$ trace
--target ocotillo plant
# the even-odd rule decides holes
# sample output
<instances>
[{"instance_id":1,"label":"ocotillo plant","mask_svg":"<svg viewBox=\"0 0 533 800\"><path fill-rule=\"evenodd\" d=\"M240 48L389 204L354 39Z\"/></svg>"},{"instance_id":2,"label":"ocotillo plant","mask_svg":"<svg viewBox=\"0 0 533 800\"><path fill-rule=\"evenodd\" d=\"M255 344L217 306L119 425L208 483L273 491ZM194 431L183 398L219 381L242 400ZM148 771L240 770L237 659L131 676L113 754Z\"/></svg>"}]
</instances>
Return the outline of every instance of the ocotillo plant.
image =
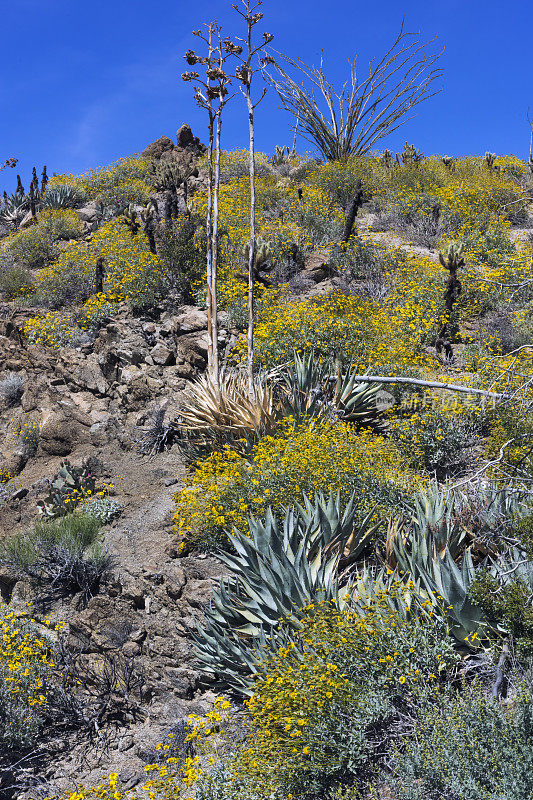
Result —
<instances>
[{"instance_id":1,"label":"ocotillo plant","mask_svg":"<svg viewBox=\"0 0 533 800\"><path fill-rule=\"evenodd\" d=\"M208 130L209 134L207 155L208 165L208 195L206 224L207 244L207 303L208 325L208 369L215 385L219 384L217 303L218 221L219 213L218 200L219 194L222 112L230 98L227 87L232 82L225 70L226 59L231 55L223 46L220 26L215 21L206 25L206 32L199 30L192 33L207 45L207 56L199 56L192 50L187 51L184 58L190 66L205 66L205 79L201 79L198 71L189 71L182 74L182 80L195 83L194 94L197 104L208 112Z\"/></svg>"},{"instance_id":2,"label":"ocotillo plant","mask_svg":"<svg viewBox=\"0 0 533 800\"><path fill-rule=\"evenodd\" d=\"M263 13L258 10L262 4L262 0L253 3L248 0L241 0L240 6L236 4L232 6L246 23L246 37L238 40L243 46L234 44L229 40L225 40L224 45L227 53L233 55L241 62L235 73L235 77L242 82L242 90L247 102L249 129L249 165L250 187L250 233L248 263L248 314L247 359L248 387L250 399L253 399L254 389L253 373L254 299L253 295L256 242L255 148L254 111L266 94L265 86L255 104L252 99L252 83L255 73L260 72L264 61L269 58L262 48L273 40L273 34L263 32L261 44L253 44L253 30L263 17ZM258 61L260 54L264 57Z\"/></svg>"}]
</instances>

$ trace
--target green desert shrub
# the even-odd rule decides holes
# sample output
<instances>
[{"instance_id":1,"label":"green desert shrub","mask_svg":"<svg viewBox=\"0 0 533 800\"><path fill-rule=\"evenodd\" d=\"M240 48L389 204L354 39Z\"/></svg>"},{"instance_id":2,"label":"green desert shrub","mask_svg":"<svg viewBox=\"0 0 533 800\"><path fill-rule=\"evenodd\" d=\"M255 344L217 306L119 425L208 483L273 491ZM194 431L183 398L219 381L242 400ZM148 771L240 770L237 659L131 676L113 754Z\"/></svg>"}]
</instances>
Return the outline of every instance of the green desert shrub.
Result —
<instances>
[{"instance_id":1,"label":"green desert shrub","mask_svg":"<svg viewBox=\"0 0 533 800\"><path fill-rule=\"evenodd\" d=\"M9 255L28 268L39 268L51 262L61 252L58 243L62 240L79 238L83 232L83 225L76 212L70 209L62 210L45 210L38 215L36 223L10 237L3 248Z\"/></svg>"},{"instance_id":2,"label":"green desert shrub","mask_svg":"<svg viewBox=\"0 0 533 800\"><path fill-rule=\"evenodd\" d=\"M56 520L36 522L32 530L25 534L16 534L5 541L0 556L0 563L7 564L22 575L27 575L48 591L63 593L74 593L81 592L84 599L88 600L96 590L100 580L110 565L110 559L97 537L101 522L95 515L74 513Z\"/></svg>"},{"instance_id":3,"label":"green desert shrub","mask_svg":"<svg viewBox=\"0 0 533 800\"><path fill-rule=\"evenodd\" d=\"M23 376L13 372L9 372L0 381L0 400L5 407L9 407L18 404L22 398L24 391L25 382Z\"/></svg>"},{"instance_id":4,"label":"green desert shrub","mask_svg":"<svg viewBox=\"0 0 533 800\"><path fill-rule=\"evenodd\" d=\"M14 262L12 258L8 255L0 254L0 291L4 296L6 300L11 301L16 298L23 297L31 294L33 290L33 277L30 271L26 267Z\"/></svg>"},{"instance_id":5,"label":"green desert shrub","mask_svg":"<svg viewBox=\"0 0 533 800\"><path fill-rule=\"evenodd\" d=\"M440 408L436 405L425 410L421 409L409 416L391 419L390 433L401 449L406 462L414 469L431 474L441 481L465 473L474 463L475 449L479 444L483 426L483 416L480 409L466 407L458 401L454 406L442 404Z\"/></svg>"},{"instance_id":6,"label":"green desert shrub","mask_svg":"<svg viewBox=\"0 0 533 800\"><path fill-rule=\"evenodd\" d=\"M422 797L428 800L465 800L529 800L533 795L533 701L530 689L523 686L514 702L506 706L489 697L479 685L466 688L461 694L447 693L435 704L428 705L422 712L415 728L415 735L407 740L404 752L397 752L393 764L395 774L394 789L399 800L418 800Z\"/></svg>"},{"instance_id":7,"label":"green desert shrub","mask_svg":"<svg viewBox=\"0 0 533 800\"><path fill-rule=\"evenodd\" d=\"M158 246L158 252L169 286L183 294L184 298L190 301L193 297L193 289L201 281L205 265L205 252L198 244L195 238L197 225L192 219L181 219L175 221L171 229L165 228L159 239Z\"/></svg>"}]
</instances>

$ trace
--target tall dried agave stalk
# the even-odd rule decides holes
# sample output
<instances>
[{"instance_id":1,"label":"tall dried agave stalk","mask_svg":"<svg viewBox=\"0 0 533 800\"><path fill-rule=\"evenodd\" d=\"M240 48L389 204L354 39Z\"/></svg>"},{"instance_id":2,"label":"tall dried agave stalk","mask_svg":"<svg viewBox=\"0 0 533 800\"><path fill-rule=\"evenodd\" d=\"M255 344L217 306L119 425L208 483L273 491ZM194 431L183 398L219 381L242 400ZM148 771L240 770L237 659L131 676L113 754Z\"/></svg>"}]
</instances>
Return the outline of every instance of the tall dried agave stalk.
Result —
<instances>
[{"instance_id":1,"label":"tall dried agave stalk","mask_svg":"<svg viewBox=\"0 0 533 800\"><path fill-rule=\"evenodd\" d=\"M185 59L190 66L200 65L205 67L205 79L201 79L197 71L189 71L182 74L183 80L195 83L194 93L197 104L208 112L208 196L206 226L207 240L207 302L208 324L208 371L217 386L219 375L217 305L217 279L219 200L222 112L230 98L227 87L232 81L225 71L225 63L230 54L225 51L222 43L221 28L215 21L206 25L206 33L200 30L192 32L207 45L207 56L199 56L192 50L187 51Z\"/></svg>"},{"instance_id":2,"label":"tall dried agave stalk","mask_svg":"<svg viewBox=\"0 0 533 800\"><path fill-rule=\"evenodd\" d=\"M247 34L245 39L238 39L244 46L232 44L229 40L225 41L226 52L231 53L241 62L234 75L242 82L242 90L246 100L248 112L249 132L250 215L250 234L248 260L248 300L247 364L248 384L248 391L252 400L254 391L253 366L253 347L254 325L253 309L254 303L254 274L256 251L256 206L255 183L255 144L254 111L265 96L266 88L264 88L258 100L254 103L252 97L252 82L254 75L258 70L253 64L263 47L274 39L273 34L263 33L263 42L258 46L254 46L252 40L254 26L258 24L264 15L257 10L262 4L262 0L254 4L247 0L241 0L242 8L236 4L232 6L246 22ZM265 59L261 59L260 64L261 69Z\"/></svg>"},{"instance_id":3,"label":"tall dried agave stalk","mask_svg":"<svg viewBox=\"0 0 533 800\"><path fill-rule=\"evenodd\" d=\"M378 62L370 61L368 77L360 82L357 73L355 56L350 62L350 78L337 92L326 76L321 58L320 67L309 66L302 61L281 56L288 66L301 74L303 81L299 84L280 63L275 63L276 76L269 74L268 78L278 93L283 106L294 116L303 138L315 145L326 161L343 160L353 155L363 155L369 152L375 143L411 119L409 112L417 105L440 91L430 91L433 81L441 76L442 70L432 68L441 54L428 55L424 49L430 42L422 43L416 34L404 32L403 23L393 45Z\"/></svg>"}]
</instances>

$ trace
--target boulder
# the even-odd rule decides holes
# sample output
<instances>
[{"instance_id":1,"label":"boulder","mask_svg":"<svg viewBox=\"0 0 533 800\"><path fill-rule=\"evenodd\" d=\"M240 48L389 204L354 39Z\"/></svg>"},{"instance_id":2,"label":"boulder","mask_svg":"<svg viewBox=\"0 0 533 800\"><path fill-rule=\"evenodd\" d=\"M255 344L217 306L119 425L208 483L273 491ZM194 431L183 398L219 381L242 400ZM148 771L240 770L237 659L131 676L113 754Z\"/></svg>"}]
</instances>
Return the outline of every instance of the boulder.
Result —
<instances>
[{"instance_id":1,"label":"boulder","mask_svg":"<svg viewBox=\"0 0 533 800\"><path fill-rule=\"evenodd\" d=\"M1 461L3 470L12 476L17 475L22 471L28 460L28 454L24 449L20 448L4 454Z\"/></svg>"},{"instance_id":2,"label":"boulder","mask_svg":"<svg viewBox=\"0 0 533 800\"><path fill-rule=\"evenodd\" d=\"M76 210L78 215L82 221L89 223L96 221L98 216L97 204L94 201Z\"/></svg>"},{"instance_id":3,"label":"boulder","mask_svg":"<svg viewBox=\"0 0 533 800\"><path fill-rule=\"evenodd\" d=\"M197 333L190 333L179 337L176 344L176 359L177 363L189 362L195 366L201 367L207 358L208 346L208 337L206 332L199 332Z\"/></svg>"},{"instance_id":4,"label":"boulder","mask_svg":"<svg viewBox=\"0 0 533 800\"><path fill-rule=\"evenodd\" d=\"M180 309L180 313L173 318L173 330L176 335L180 336L183 334L191 333L207 329L207 312L193 306L185 306Z\"/></svg>"},{"instance_id":5,"label":"boulder","mask_svg":"<svg viewBox=\"0 0 533 800\"><path fill-rule=\"evenodd\" d=\"M312 280L317 283L325 279L328 273L327 260L327 254L323 251L316 251L311 253L306 260L304 270L302 275Z\"/></svg>"},{"instance_id":6,"label":"boulder","mask_svg":"<svg viewBox=\"0 0 533 800\"><path fill-rule=\"evenodd\" d=\"M40 431L39 447L42 452L50 455L61 456L69 455L77 444L85 438L82 425L66 412L53 412L48 417L43 424Z\"/></svg>"},{"instance_id":7,"label":"boulder","mask_svg":"<svg viewBox=\"0 0 533 800\"><path fill-rule=\"evenodd\" d=\"M177 144L179 148L186 149L189 151L199 155L206 151L206 147L200 142L199 138L194 136L190 127L188 124L183 124L177 132Z\"/></svg>"}]
</instances>

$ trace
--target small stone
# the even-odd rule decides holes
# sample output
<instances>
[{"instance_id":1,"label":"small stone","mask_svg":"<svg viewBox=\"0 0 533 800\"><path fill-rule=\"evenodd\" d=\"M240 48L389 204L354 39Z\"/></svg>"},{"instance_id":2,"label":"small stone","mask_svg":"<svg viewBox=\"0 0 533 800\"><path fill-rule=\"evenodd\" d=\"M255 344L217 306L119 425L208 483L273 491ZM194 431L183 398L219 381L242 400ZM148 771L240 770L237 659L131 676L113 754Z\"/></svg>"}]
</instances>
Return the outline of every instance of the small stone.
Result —
<instances>
[{"instance_id":1,"label":"small stone","mask_svg":"<svg viewBox=\"0 0 533 800\"><path fill-rule=\"evenodd\" d=\"M177 483L177 479L173 477L169 477L165 479L164 484L167 488L168 487L175 485Z\"/></svg>"}]
</instances>

